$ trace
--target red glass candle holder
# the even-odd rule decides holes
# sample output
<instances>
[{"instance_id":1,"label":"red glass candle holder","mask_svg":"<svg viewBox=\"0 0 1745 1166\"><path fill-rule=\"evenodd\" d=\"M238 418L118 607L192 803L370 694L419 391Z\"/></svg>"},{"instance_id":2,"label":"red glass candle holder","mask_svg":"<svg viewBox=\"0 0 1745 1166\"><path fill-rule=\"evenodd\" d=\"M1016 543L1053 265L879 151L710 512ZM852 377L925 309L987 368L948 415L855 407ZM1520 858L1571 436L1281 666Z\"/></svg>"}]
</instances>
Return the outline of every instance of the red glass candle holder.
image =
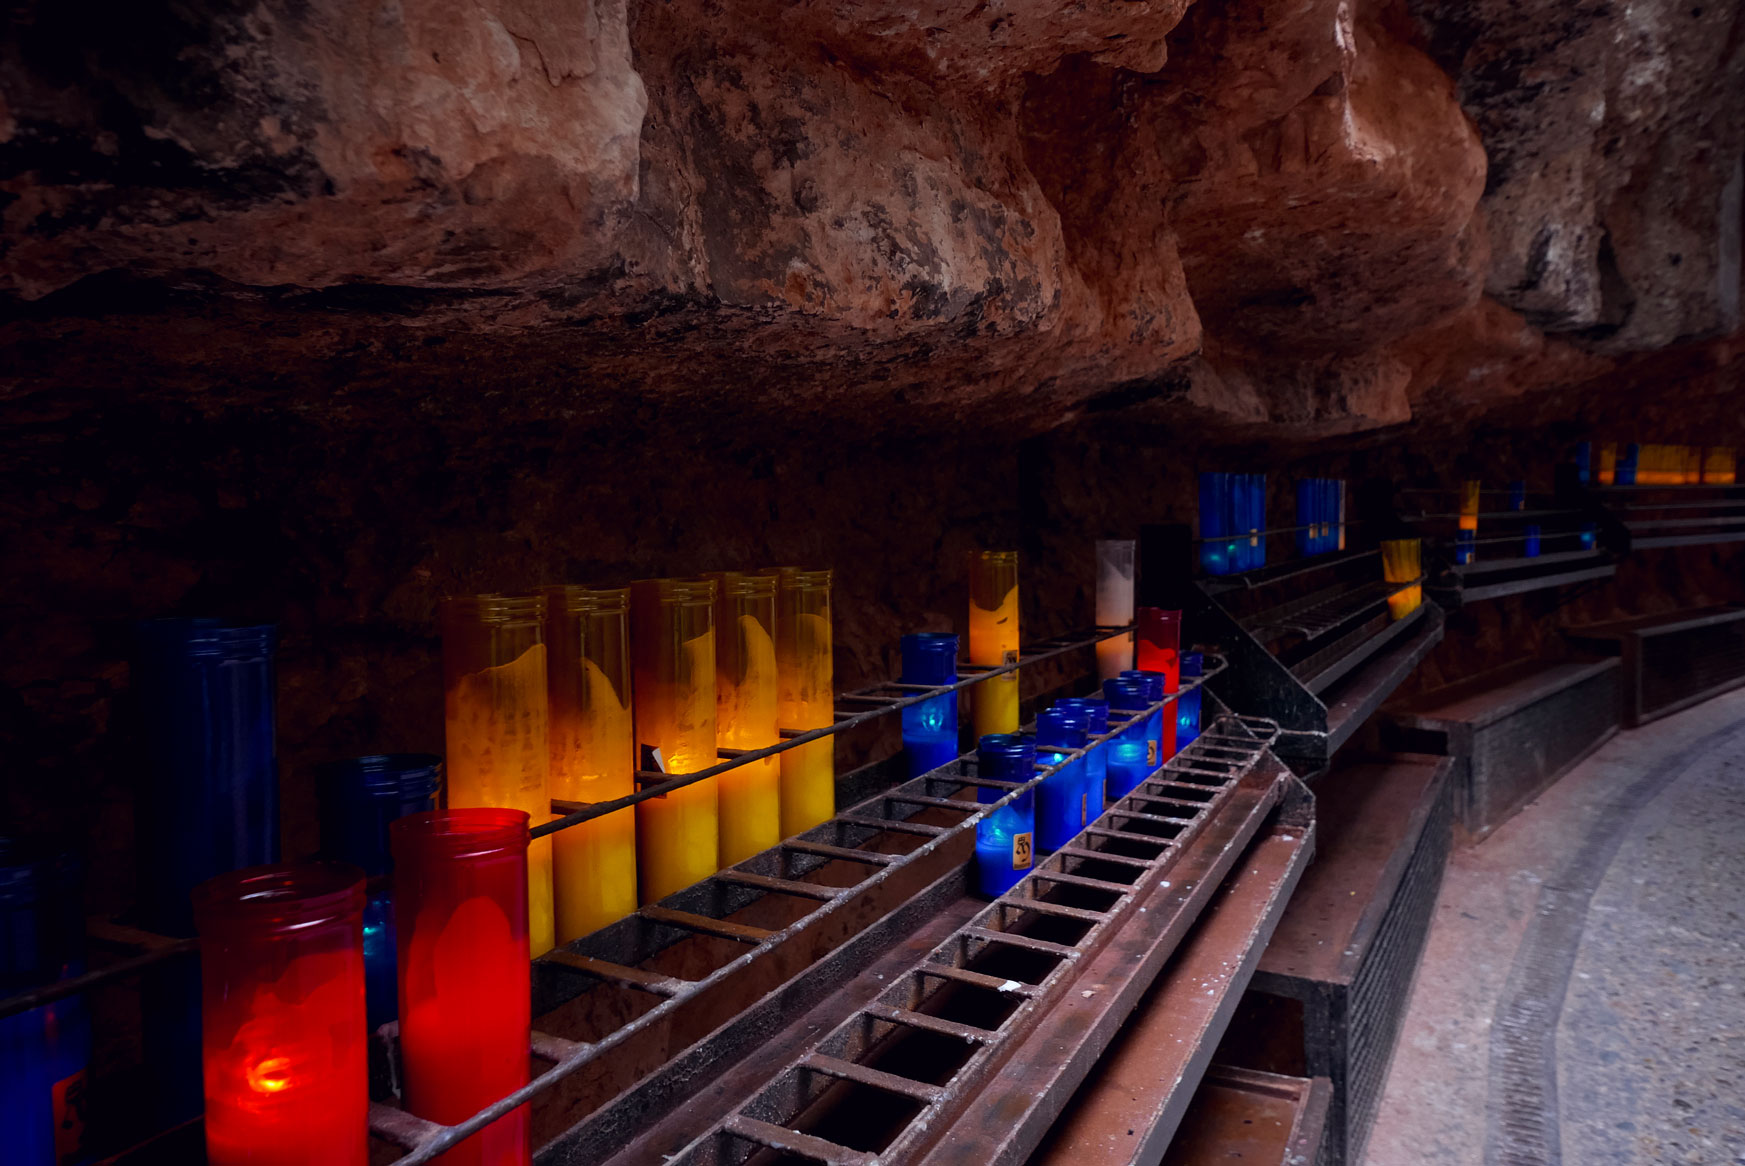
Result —
<instances>
[{"instance_id":1,"label":"red glass candle holder","mask_svg":"<svg viewBox=\"0 0 1745 1166\"><path fill-rule=\"evenodd\" d=\"M196 887L192 903L201 946L203 1068L207 1156L210 1166L299 1166L315 1162L340 1166L367 1166L369 1093L362 921L365 893L361 870L338 864L256 866L220 876Z\"/></svg>"},{"instance_id":2,"label":"red glass candle holder","mask_svg":"<svg viewBox=\"0 0 1745 1166\"><path fill-rule=\"evenodd\" d=\"M1137 668L1141 671L1157 672L1165 677L1165 693L1178 692L1180 685L1180 665L1181 611L1144 607L1137 612Z\"/></svg>"},{"instance_id":3,"label":"red glass candle holder","mask_svg":"<svg viewBox=\"0 0 1745 1166\"><path fill-rule=\"evenodd\" d=\"M445 1124L456 1124L528 1083L531 1005L527 886L528 814L521 810L470 808L409 815L392 823L400 1004L400 1032L405 1104L414 1115ZM523 1105L439 1157L444 1166L526 1166L531 1156L528 1108Z\"/></svg>"}]
</instances>

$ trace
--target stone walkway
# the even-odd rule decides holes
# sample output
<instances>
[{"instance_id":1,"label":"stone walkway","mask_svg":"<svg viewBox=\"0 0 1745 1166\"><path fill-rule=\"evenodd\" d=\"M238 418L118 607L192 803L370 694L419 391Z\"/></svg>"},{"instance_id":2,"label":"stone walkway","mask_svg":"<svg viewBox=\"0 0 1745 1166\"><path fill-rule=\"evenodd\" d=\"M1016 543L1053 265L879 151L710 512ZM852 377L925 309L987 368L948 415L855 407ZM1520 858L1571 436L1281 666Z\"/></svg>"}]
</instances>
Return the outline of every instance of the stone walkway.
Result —
<instances>
[{"instance_id":1,"label":"stone walkway","mask_svg":"<svg viewBox=\"0 0 1745 1166\"><path fill-rule=\"evenodd\" d=\"M1454 850L1365 1161L1366 1166L1745 1166L1745 774L1745 694L1743 689L1618 737L1481 843Z\"/></svg>"}]
</instances>

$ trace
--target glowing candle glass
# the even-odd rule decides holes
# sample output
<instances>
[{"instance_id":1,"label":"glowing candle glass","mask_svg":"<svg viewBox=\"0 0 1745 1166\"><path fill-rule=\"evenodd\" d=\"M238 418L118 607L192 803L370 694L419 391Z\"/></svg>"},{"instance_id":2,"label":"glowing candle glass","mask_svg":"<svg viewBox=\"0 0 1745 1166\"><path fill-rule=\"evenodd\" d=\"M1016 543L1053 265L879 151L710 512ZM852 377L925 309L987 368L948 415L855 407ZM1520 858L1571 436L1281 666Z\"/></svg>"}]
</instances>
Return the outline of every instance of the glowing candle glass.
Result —
<instances>
[{"instance_id":1,"label":"glowing candle glass","mask_svg":"<svg viewBox=\"0 0 1745 1166\"><path fill-rule=\"evenodd\" d=\"M642 580L631 585L631 646L634 669L635 726L640 769L677 775L697 772L717 765L715 633L713 619L716 584L707 578ZM636 805L639 892L643 902L652 903L707 877L719 869L719 779L711 778Z\"/></svg>"},{"instance_id":2,"label":"glowing candle glass","mask_svg":"<svg viewBox=\"0 0 1745 1166\"><path fill-rule=\"evenodd\" d=\"M959 755L959 725L956 693L948 693L902 710L902 736L911 776L919 776L955 761ZM958 636L950 633L916 633L901 637L902 684L940 686L955 683Z\"/></svg>"},{"instance_id":3,"label":"glowing candle glass","mask_svg":"<svg viewBox=\"0 0 1745 1166\"><path fill-rule=\"evenodd\" d=\"M1020 648L1018 563L1017 551L976 551L969 556L969 662L976 665L999 666L1017 662ZM976 737L1017 732L1019 725L1019 673L1015 671L977 684L970 692Z\"/></svg>"},{"instance_id":4,"label":"glowing candle glass","mask_svg":"<svg viewBox=\"0 0 1745 1166\"><path fill-rule=\"evenodd\" d=\"M631 671L629 649L629 589L566 586L544 588L550 717L550 791L553 799L576 803L599 803L635 793L636 748L631 711ZM637 905L635 810L628 808L566 828L553 835L555 938L565 944L634 912Z\"/></svg>"},{"instance_id":5,"label":"glowing candle glass","mask_svg":"<svg viewBox=\"0 0 1745 1166\"><path fill-rule=\"evenodd\" d=\"M1108 743L1091 744L1086 755L1087 782L1086 787L1088 792L1085 813L1087 822L1098 818L1106 807L1109 752ZM1084 714L1087 721L1086 730L1088 743L1109 731L1110 707L1107 701L1099 698L1067 698L1056 702L1056 706Z\"/></svg>"},{"instance_id":6,"label":"glowing candle glass","mask_svg":"<svg viewBox=\"0 0 1745 1166\"><path fill-rule=\"evenodd\" d=\"M723 572L709 576L716 581L716 737L719 748L748 751L778 743L779 683L776 644L778 576ZM723 866L737 863L780 842L780 758L772 757L735 767L719 777L720 829L720 861Z\"/></svg>"},{"instance_id":7,"label":"glowing candle glass","mask_svg":"<svg viewBox=\"0 0 1745 1166\"><path fill-rule=\"evenodd\" d=\"M1199 493L1198 497L1201 544L1201 564L1207 575L1222 576L1239 570L1238 544L1235 539L1236 525L1233 475L1222 473L1200 473L1199 478Z\"/></svg>"},{"instance_id":8,"label":"glowing candle glass","mask_svg":"<svg viewBox=\"0 0 1745 1166\"><path fill-rule=\"evenodd\" d=\"M434 809L442 778L442 765L439 757L423 754L373 755L334 763L322 768L318 784L322 848L325 857L360 868L371 879L388 875L392 868L388 825L398 817ZM368 1027L373 1030L397 1015L396 961L391 889L385 884L367 894L363 917L363 945L368 1003Z\"/></svg>"},{"instance_id":9,"label":"glowing candle glass","mask_svg":"<svg viewBox=\"0 0 1745 1166\"><path fill-rule=\"evenodd\" d=\"M1035 792L1021 792L1006 806L987 815L977 824L976 847L976 879L979 892L989 897L998 897L1021 880L1033 865L1035 837ZM1035 778L1036 747L1033 738L1015 734L1000 734L981 737L978 747L978 776L992 780L1026 783ZM977 800L985 805L999 801L1006 791L978 786Z\"/></svg>"},{"instance_id":10,"label":"glowing candle glass","mask_svg":"<svg viewBox=\"0 0 1745 1166\"><path fill-rule=\"evenodd\" d=\"M60 1161L57 1130L67 1111L62 1099L66 1089L81 1087L84 1062L89 1053L88 1023L83 1030L82 1058L67 1068L57 1065L57 1009L84 1020L82 997L76 997L0 1018L0 1131L4 1131L7 1162L27 1166L55 1166ZM58 917L75 915L82 930L83 913L56 903L52 863L21 839L0 838L0 995L36 989L61 977L66 961L62 949L72 929L57 927Z\"/></svg>"},{"instance_id":11,"label":"glowing candle glass","mask_svg":"<svg viewBox=\"0 0 1745 1166\"><path fill-rule=\"evenodd\" d=\"M1625 446L1616 464L1616 482L1620 485L1629 485L1638 484L1638 467L1641 447L1637 444L1632 443Z\"/></svg>"},{"instance_id":12,"label":"glowing candle glass","mask_svg":"<svg viewBox=\"0 0 1745 1166\"><path fill-rule=\"evenodd\" d=\"M1524 511L1526 507L1526 483L1522 480L1512 480L1509 485L1509 509L1513 511Z\"/></svg>"},{"instance_id":13,"label":"glowing candle glass","mask_svg":"<svg viewBox=\"0 0 1745 1166\"><path fill-rule=\"evenodd\" d=\"M1592 471L1593 453L1593 443L1584 441L1576 444L1573 450L1573 462L1576 468L1577 480L1583 484L1589 483Z\"/></svg>"},{"instance_id":14,"label":"glowing candle glass","mask_svg":"<svg viewBox=\"0 0 1745 1166\"><path fill-rule=\"evenodd\" d=\"M1179 655L1181 632L1181 611L1146 607L1139 610L1137 670L1158 673L1164 677L1165 692L1176 692L1179 687Z\"/></svg>"},{"instance_id":15,"label":"glowing candle glass","mask_svg":"<svg viewBox=\"0 0 1745 1166\"><path fill-rule=\"evenodd\" d=\"M1176 704L1177 748L1184 748L1199 735L1201 727L1202 693L1198 685L1194 685L1179 696ZM1199 652L1183 652L1181 656L1181 675L1185 678L1200 678L1203 674L1203 654Z\"/></svg>"},{"instance_id":16,"label":"glowing candle glass","mask_svg":"<svg viewBox=\"0 0 1745 1166\"><path fill-rule=\"evenodd\" d=\"M1134 621L1136 543L1132 540L1100 540L1095 543L1096 570L1095 583L1095 624L1100 627L1125 627ZM1133 632L1115 638L1101 641L1096 646L1096 658L1100 680L1115 677L1120 671L1133 668L1135 646Z\"/></svg>"},{"instance_id":17,"label":"glowing candle glass","mask_svg":"<svg viewBox=\"0 0 1745 1166\"><path fill-rule=\"evenodd\" d=\"M1523 557L1538 557L1541 552L1541 539L1542 531L1540 525L1528 525L1524 527L1523 540Z\"/></svg>"},{"instance_id":18,"label":"glowing candle glass","mask_svg":"<svg viewBox=\"0 0 1745 1166\"><path fill-rule=\"evenodd\" d=\"M1613 485L1616 481L1618 457L1618 448L1615 442L1600 443L1598 451L1598 466L1595 476L1598 484L1604 486Z\"/></svg>"},{"instance_id":19,"label":"glowing candle glass","mask_svg":"<svg viewBox=\"0 0 1745 1166\"><path fill-rule=\"evenodd\" d=\"M1469 532L1476 532L1478 525L1478 517L1480 510L1480 493L1481 483L1476 480L1467 480L1462 483L1460 495L1458 530Z\"/></svg>"},{"instance_id":20,"label":"glowing candle glass","mask_svg":"<svg viewBox=\"0 0 1745 1166\"><path fill-rule=\"evenodd\" d=\"M1084 826L1087 801L1085 758L1069 756L1069 751L1084 747L1086 721L1081 715L1065 709L1052 708L1039 713L1036 723L1037 760L1041 765L1060 767L1046 776L1036 790L1036 846L1044 851L1053 851L1069 843Z\"/></svg>"},{"instance_id":21,"label":"glowing candle glass","mask_svg":"<svg viewBox=\"0 0 1745 1166\"><path fill-rule=\"evenodd\" d=\"M530 821L542 823L550 819L550 772L548 658L544 635L545 597L536 596L481 595L444 600L441 606L449 808L510 808L528 813ZM529 847L530 954L540 955L555 946L551 838L545 836Z\"/></svg>"},{"instance_id":22,"label":"glowing candle glass","mask_svg":"<svg viewBox=\"0 0 1745 1166\"><path fill-rule=\"evenodd\" d=\"M833 631L831 604L832 571L786 567L773 570L779 580L777 603L777 657L780 686L779 716L781 729L804 731L827 727L834 723ZM781 796L781 834L787 838L825 822L835 814L835 739L831 737L794 747L780 754Z\"/></svg>"},{"instance_id":23,"label":"glowing candle glass","mask_svg":"<svg viewBox=\"0 0 1745 1166\"><path fill-rule=\"evenodd\" d=\"M447 1125L461 1121L528 1083L531 1012L527 880L528 814L519 810L474 808L417 814L392 824L401 1013L400 1036L403 1094L408 1112ZM445 1166L527 1166L531 1155L528 1107L522 1105L436 1159Z\"/></svg>"},{"instance_id":24,"label":"glowing candle glass","mask_svg":"<svg viewBox=\"0 0 1745 1166\"><path fill-rule=\"evenodd\" d=\"M309 1163L367 1166L369 1093L364 959L362 937L365 894L361 870L340 863L254 867L220 876L197 887L192 899L201 946L202 1026L207 1161L213 1166L305 1166Z\"/></svg>"},{"instance_id":25,"label":"glowing candle glass","mask_svg":"<svg viewBox=\"0 0 1745 1166\"><path fill-rule=\"evenodd\" d=\"M1169 710L1160 707L1152 713L1147 722L1147 731L1153 744L1155 760L1152 764L1153 769L1173 757L1175 746L1173 718L1166 714ZM1155 705L1163 701L1165 694L1165 677L1159 672L1144 670L1135 670L1123 674L1122 679L1135 681L1141 684L1148 704Z\"/></svg>"},{"instance_id":26,"label":"glowing candle glass","mask_svg":"<svg viewBox=\"0 0 1745 1166\"><path fill-rule=\"evenodd\" d=\"M1391 584L1403 584L1418 579L1421 573L1421 540L1417 539L1384 540L1381 544L1384 580ZM1392 619L1401 619L1415 611L1421 603L1422 586L1412 586L1394 592L1387 600Z\"/></svg>"},{"instance_id":27,"label":"glowing candle glass","mask_svg":"<svg viewBox=\"0 0 1745 1166\"><path fill-rule=\"evenodd\" d=\"M1733 447L1724 447L1712 446L1705 449L1701 479L1704 484L1735 484L1737 477L1736 452Z\"/></svg>"},{"instance_id":28,"label":"glowing candle glass","mask_svg":"<svg viewBox=\"0 0 1745 1166\"><path fill-rule=\"evenodd\" d=\"M1109 745L1106 792L1107 800L1116 800L1133 791L1159 764L1157 745L1151 733L1151 717L1143 716L1128 727ZM1126 720L1148 709L1147 686L1139 680L1115 678L1104 682L1103 689L1113 721Z\"/></svg>"}]
</instances>

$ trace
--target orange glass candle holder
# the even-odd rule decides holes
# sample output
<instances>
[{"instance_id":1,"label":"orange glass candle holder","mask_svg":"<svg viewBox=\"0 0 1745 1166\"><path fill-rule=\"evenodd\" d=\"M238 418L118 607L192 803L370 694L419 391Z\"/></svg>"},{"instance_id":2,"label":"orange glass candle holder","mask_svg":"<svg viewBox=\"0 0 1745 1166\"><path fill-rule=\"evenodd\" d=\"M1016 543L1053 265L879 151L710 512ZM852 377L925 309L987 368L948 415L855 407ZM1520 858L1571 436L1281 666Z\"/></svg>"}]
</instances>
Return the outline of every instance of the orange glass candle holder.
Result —
<instances>
[{"instance_id":1,"label":"orange glass candle holder","mask_svg":"<svg viewBox=\"0 0 1745 1166\"><path fill-rule=\"evenodd\" d=\"M407 1111L437 1123L456 1124L528 1083L531 1022L530 961L528 954L528 815L517 809L472 808L414 814L391 824L400 1004L400 1046L404 1099ZM528 1107L522 1105L437 1158L445 1166L527 1166L531 1153Z\"/></svg>"},{"instance_id":2,"label":"orange glass candle holder","mask_svg":"<svg viewBox=\"0 0 1745 1166\"><path fill-rule=\"evenodd\" d=\"M1421 576L1421 539L1383 540L1380 545L1385 581L1391 584L1409 583ZM1422 585L1415 585L1395 591L1387 600L1392 619L1401 619L1415 611L1422 603Z\"/></svg>"},{"instance_id":3,"label":"orange glass candle holder","mask_svg":"<svg viewBox=\"0 0 1745 1166\"><path fill-rule=\"evenodd\" d=\"M541 596L481 595L443 600L441 608L445 694L447 806L451 808L516 808L540 824L550 819L549 695L544 627L545 599ZM529 850L530 953L538 956L555 946L552 879L552 845L549 837L538 840Z\"/></svg>"},{"instance_id":4,"label":"orange glass candle holder","mask_svg":"<svg viewBox=\"0 0 1745 1166\"><path fill-rule=\"evenodd\" d=\"M636 747L632 720L627 588L605 589L561 585L544 589L550 718L550 791L552 798L577 803L598 803L633 794ZM634 810L628 808L560 830L553 837L555 939L564 944L627 916L637 908Z\"/></svg>"},{"instance_id":5,"label":"orange glass candle holder","mask_svg":"<svg viewBox=\"0 0 1745 1166\"><path fill-rule=\"evenodd\" d=\"M711 576L716 582L716 738L719 749L746 751L778 744L779 680L776 646L778 576L720 572ZM731 866L780 842L780 757L771 757L737 766L718 777L720 813L720 863Z\"/></svg>"},{"instance_id":6,"label":"orange glass candle holder","mask_svg":"<svg viewBox=\"0 0 1745 1166\"><path fill-rule=\"evenodd\" d=\"M973 665L1000 666L1018 661L1020 649L1018 551L974 551L969 556L968 660ZM1020 685L1018 671L978 683L970 692L976 738L993 734L1011 734L1019 731Z\"/></svg>"},{"instance_id":7,"label":"orange glass candle holder","mask_svg":"<svg viewBox=\"0 0 1745 1166\"><path fill-rule=\"evenodd\" d=\"M760 572L778 578L776 645L779 689L778 716L780 728L802 732L834 724L833 622L831 604L832 570L783 567ZM786 838L828 821L835 813L835 738L826 738L789 749L780 754L780 834Z\"/></svg>"},{"instance_id":8,"label":"orange glass candle holder","mask_svg":"<svg viewBox=\"0 0 1745 1166\"><path fill-rule=\"evenodd\" d=\"M338 1166L367 1166L369 1089L363 936L364 886L362 872L350 866L318 863L247 868L214 878L194 889L193 904L201 951L203 1070L207 1159L211 1166L302 1166L316 1162Z\"/></svg>"},{"instance_id":9,"label":"orange glass candle holder","mask_svg":"<svg viewBox=\"0 0 1745 1166\"><path fill-rule=\"evenodd\" d=\"M1480 482L1476 480L1467 480L1461 484L1458 529L1464 531L1476 531L1478 527L1478 517L1480 510Z\"/></svg>"},{"instance_id":10,"label":"orange glass candle holder","mask_svg":"<svg viewBox=\"0 0 1745 1166\"><path fill-rule=\"evenodd\" d=\"M1701 479L1704 484L1735 484L1737 471L1736 462L1736 450L1732 447L1707 447L1704 452L1703 466Z\"/></svg>"},{"instance_id":11,"label":"orange glass candle holder","mask_svg":"<svg viewBox=\"0 0 1745 1166\"><path fill-rule=\"evenodd\" d=\"M1617 442L1602 442L1598 448L1598 467L1596 473L1596 480L1599 485L1615 485L1618 450Z\"/></svg>"},{"instance_id":12,"label":"orange glass candle holder","mask_svg":"<svg viewBox=\"0 0 1745 1166\"><path fill-rule=\"evenodd\" d=\"M696 772L717 765L715 636L713 618L715 582L705 578L640 580L631 585L631 611L635 722L639 769L677 775ZM708 877L719 868L719 779L711 778L636 805L639 893L643 903L652 903Z\"/></svg>"}]
</instances>

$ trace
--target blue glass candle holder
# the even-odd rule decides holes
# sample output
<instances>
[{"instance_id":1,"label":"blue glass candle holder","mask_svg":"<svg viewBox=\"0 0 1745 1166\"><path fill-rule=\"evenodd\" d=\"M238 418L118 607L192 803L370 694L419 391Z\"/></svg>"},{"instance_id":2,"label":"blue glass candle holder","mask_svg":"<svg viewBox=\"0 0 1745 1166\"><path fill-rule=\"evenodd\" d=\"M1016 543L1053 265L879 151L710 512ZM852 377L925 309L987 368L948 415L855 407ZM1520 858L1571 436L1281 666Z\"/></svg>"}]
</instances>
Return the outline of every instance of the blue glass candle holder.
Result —
<instances>
[{"instance_id":1,"label":"blue glass candle holder","mask_svg":"<svg viewBox=\"0 0 1745 1166\"><path fill-rule=\"evenodd\" d=\"M1105 744L1091 744L1086 756L1087 770L1087 821L1097 819L1106 807L1106 797L1109 749ZM1087 741L1093 741L1109 731L1110 707L1106 700L1098 697L1068 698L1058 701L1056 705L1083 712L1087 719Z\"/></svg>"},{"instance_id":2,"label":"blue glass candle holder","mask_svg":"<svg viewBox=\"0 0 1745 1166\"><path fill-rule=\"evenodd\" d=\"M1468 564L1474 561L1476 550L1476 533L1472 531L1456 531L1455 556L1457 564Z\"/></svg>"},{"instance_id":3,"label":"blue glass candle holder","mask_svg":"<svg viewBox=\"0 0 1745 1166\"><path fill-rule=\"evenodd\" d=\"M1181 674L1184 679L1184 691L1178 697L1175 705L1177 724L1177 745L1178 751L1199 736L1201 725L1202 694L1198 685L1188 688L1185 683L1189 677L1198 678L1203 675L1204 659L1201 652L1183 652L1181 658Z\"/></svg>"},{"instance_id":4,"label":"blue glass candle holder","mask_svg":"<svg viewBox=\"0 0 1745 1166\"><path fill-rule=\"evenodd\" d=\"M1513 511L1524 511L1526 507L1526 481L1517 480L1509 482L1509 508Z\"/></svg>"},{"instance_id":5,"label":"blue glass candle holder","mask_svg":"<svg viewBox=\"0 0 1745 1166\"><path fill-rule=\"evenodd\" d=\"M139 623L130 687L138 695L146 786L151 793L140 800L141 923L150 930L177 936L193 936L191 892L201 882L238 868L275 862L279 859L279 804L276 756L274 654L277 629L270 625L233 626L211 619L170 619ZM157 1120L165 1126L191 1119L203 1108L200 1038L199 972L191 960L153 967L142 979L142 1036L157 1095Z\"/></svg>"},{"instance_id":6,"label":"blue glass candle holder","mask_svg":"<svg viewBox=\"0 0 1745 1166\"><path fill-rule=\"evenodd\" d=\"M1541 527L1537 525L1529 525L1524 528L1523 545L1523 551L1524 557L1538 557L1541 552Z\"/></svg>"},{"instance_id":7,"label":"blue glass candle holder","mask_svg":"<svg viewBox=\"0 0 1745 1166\"><path fill-rule=\"evenodd\" d=\"M1083 757L1069 758L1069 751L1083 748L1086 720L1068 709L1052 708L1039 713L1036 722L1037 764L1060 767L1045 777L1036 792L1037 848L1046 853L1069 843L1083 827L1086 801L1086 763Z\"/></svg>"},{"instance_id":8,"label":"blue glass candle holder","mask_svg":"<svg viewBox=\"0 0 1745 1166\"><path fill-rule=\"evenodd\" d=\"M1207 575L1220 576L1229 574L1236 570L1233 520L1231 475L1219 473L1200 473L1199 478L1199 509L1201 544L1201 564Z\"/></svg>"},{"instance_id":9,"label":"blue glass candle holder","mask_svg":"<svg viewBox=\"0 0 1745 1166\"><path fill-rule=\"evenodd\" d=\"M1299 479L1296 484L1296 544L1299 555L1306 557L1319 553L1319 512L1320 499L1317 493L1317 479Z\"/></svg>"},{"instance_id":10,"label":"blue glass candle holder","mask_svg":"<svg viewBox=\"0 0 1745 1166\"><path fill-rule=\"evenodd\" d=\"M1147 732L1151 744L1148 750L1148 773L1166 761L1164 723L1166 709L1158 708L1152 712L1147 721ZM1136 670L1121 673L1121 678L1136 681L1142 685L1148 706L1157 704L1163 700L1166 692L1166 680L1162 673Z\"/></svg>"},{"instance_id":11,"label":"blue glass candle holder","mask_svg":"<svg viewBox=\"0 0 1745 1166\"><path fill-rule=\"evenodd\" d=\"M1154 769L1155 746L1150 733L1149 716L1141 716L1108 745L1107 775L1105 788L1107 801L1117 800L1132 792ZM1137 680L1115 678L1104 682L1104 693L1109 706L1111 721L1127 720L1149 708L1145 685Z\"/></svg>"},{"instance_id":12,"label":"blue glass candle holder","mask_svg":"<svg viewBox=\"0 0 1745 1166\"><path fill-rule=\"evenodd\" d=\"M1636 443L1626 444L1618 457L1615 469L1615 483L1621 485L1634 485L1637 481L1637 474L1640 451L1640 445Z\"/></svg>"},{"instance_id":13,"label":"blue glass candle holder","mask_svg":"<svg viewBox=\"0 0 1745 1166\"><path fill-rule=\"evenodd\" d=\"M425 754L370 755L330 764L321 770L318 783L319 809L323 852L327 857L359 867L369 879L381 880L393 867L388 837L389 823L402 816L435 809L442 776L441 758ZM396 938L392 920L392 887L384 880L372 887L366 899L363 939L368 1023L371 1030L397 1017Z\"/></svg>"},{"instance_id":14,"label":"blue glass candle holder","mask_svg":"<svg viewBox=\"0 0 1745 1166\"><path fill-rule=\"evenodd\" d=\"M960 755L957 694L948 693L902 710L902 736L911 776L919 776L951 763ZM915 633L901 637L902 668L901 683L934 687L957 682L958 637L951 633Z\"/></svg>"},{"instance_id":15,"label":"blue glass candle holder","mask_svg":"<svg viewBox=\"0 0 1745 1166\"><path fill-rule=\"evenodd\" d=\"M1596 525L1590 522L1584 524L1580 533L1580 545L1582 549L1593 549L1596 544Z\"/></svg>"},{"instance_id":16,"label":"blue glass candle holder","mask_svg":"<svg viewBox=\"0 0 1745 1166\"><path fill-rule=\"evenodd\" d=\"M1573 453L1573 458L1579 482L1585 485L1590 483L1592 475L1593 444L1585 441L1576 444Z\"/></svg>"},{"instance_id":17,"label":"blue glass candle holder","mask_svg":"<svg viewBox=\"0 0 1745 1166\"><path fill-rule=\"evenodd\" d=\"M1035 790L1020 793L1006 806L987 815L976 826L976 883L981 895L997 897L1019 882L1034 864L1036 809ZM1034 738L1017 734L984 735L978 744L978 775L992 780L1026 783L1034 779L1037 750ZM988 805L1000 800L1005 791L978 786L977 800Z\"/></svg>"}]
</instances>

